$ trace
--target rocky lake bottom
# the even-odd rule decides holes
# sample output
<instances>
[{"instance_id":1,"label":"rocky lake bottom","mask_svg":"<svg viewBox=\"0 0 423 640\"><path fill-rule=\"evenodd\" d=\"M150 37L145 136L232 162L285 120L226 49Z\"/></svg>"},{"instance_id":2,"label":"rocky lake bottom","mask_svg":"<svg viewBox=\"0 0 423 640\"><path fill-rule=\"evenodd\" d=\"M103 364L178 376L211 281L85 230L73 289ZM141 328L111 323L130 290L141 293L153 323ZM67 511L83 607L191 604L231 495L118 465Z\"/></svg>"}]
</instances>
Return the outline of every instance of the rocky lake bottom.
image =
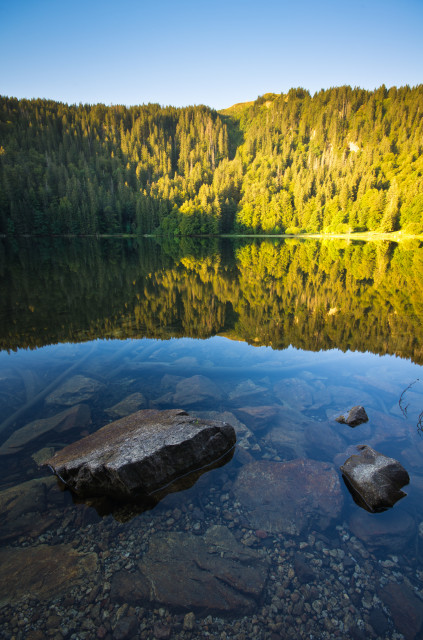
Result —
<instances>
[{"instance_id":1,"label":"rocky lake bottom","mask_svg":"<svg viewBox=\"0 0 423 640\"><path fill-rule=\"evenodd\" d=\"M39 640L203 638L276 640L280 638L328 639L332 638L418 640L423 636L423 444L418 421L423 405L423 384L419 379L420 367L398 358L335 352L306 353L292 349L278 352L218 338L207 340L147 340L67 345L1 356L0 395L4 410L0 481L0 565L0 638ZM169 494L152 509L140 513L132 505L123 505L108 515L99 515L93 503L72 500L69 491L61 491L54 476L38 466L54 452L110 422L144 408L184 408L195 416L226 421L234 426L238 441L231 461L202 475L191 488ZM384 513L369 513L356 504L343 481L339 468L361 443L399 460L411 476L405 497ZM370 420L354 429L334 419L356 404L364 405Z\"/></svg>"}]
</instances>

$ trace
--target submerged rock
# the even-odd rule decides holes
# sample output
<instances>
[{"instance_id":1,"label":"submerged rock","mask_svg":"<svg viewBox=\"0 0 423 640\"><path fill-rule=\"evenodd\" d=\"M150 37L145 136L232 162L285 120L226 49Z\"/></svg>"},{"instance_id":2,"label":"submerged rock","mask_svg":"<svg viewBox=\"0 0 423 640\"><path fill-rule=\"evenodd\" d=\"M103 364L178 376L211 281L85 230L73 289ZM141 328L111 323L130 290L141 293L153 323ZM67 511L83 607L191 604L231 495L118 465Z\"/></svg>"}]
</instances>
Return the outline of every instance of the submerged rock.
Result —
<instances>
[{"instance_id":1,"label":"submerged rock","mask_svg":"<svg viewBox=\"0 0 423 640\"><path fill-rule=\"evenodd\" d=\"M35 452L31 456L31 457L35 463L39 466L40 466L47 460L53 456L55 452L55 448L53 447L45 447Z\"/></svg>"},{"instance_id":2,"label":"submerged rock","mask_svg":"<svg viewBox=\"0 0 423 640\"><path fill-rule=\"evenodd\" d=\"M130 395L123 400L111 407L104 411L113 418L119 418L124 417L133 413L139 410L146 405L146 399L142 393L137 392Z\"/></svg>"},{"instance_id":3,"label":"submerged rock","mask_svg":"<svg viewBox=\"0 0 423 640\"><path fill-rule=\"evenodd\" d=\"M276 396L285 404L299 411L309 407L313 404L313 387L303 380L296 378L287 378L281 380L275 384L273 388Z\"/></svg>"},{"instance_id":4,"label":"submerged rock","mask_svg":"<svg viewBox=\"0 0 423 640\"><path fill-rule=\"evenodd\" d=\"M297 459L282 463L276 462L258 461L245 465L234 482L233 493L245 510L245 516L250 527L270 532L297 535L305 528L311 519L322 529L327 527L332 519L340 515L343 503L340 480L332 464L305 459Z\"/></svg>"},{"instance_id":5,"label":"submerged rock","mask_svg":"<svg viewBox=\"0 0 423 640\"><path fill-rule=\"evenodd\" d=\"M368 422L369 419L365 410L364 407L358 405L353 407L349 412L347 418L342 415L337 418L336 417L336 421L343 424L347 424L351 427L355 427L361 424Z\"/></svg>"},{"instance_id":6,"label":"submerged rock","mask_svg":"<svg viewBox=\"0 0 423 640\"><path fill-rule=\"evenodd\" d=\"M39 599L56 598L73 588L85 578L93 576L97 569L97 557L95 553L82 554L78 552L69 544L61 544L53 546L41 545L23 548L3 547L0 551L0 563L4 579L0 581L0 607L10 602L14 605L22 598L35 596Z\"/></svg>"},{"instance_id":7,"label":"submerged rock","mask_svg":"<svg viewBox=\"0 0 423 640\"><path fill-rule=\"evenodd\" d=\"M264 405L262 406L247 406L241 407L236 410L247 425L255 434L266 430L265 441L273 447L277 449L279 455L285 459L292 459L301 457L305 457L304 438L304 429L309 425L314 424L311 419L299 412L286 406L270 405Z\"/></svg>"},{"instance_id":8,"label":"submerged rock","mask_svg":"<svg viewBox=\"0 0 423 640\"><path fill-rule=\"evenodd\" d=\"M413 640L422 637L423 623L423 609L422 602L408 585L403 583L390 582L379 591L379 595L384 604L390 609L394 622L399 632L403 634L407 640Z\"/></svg>"},{"instance_id":9,"label":"submerged rock","mask_svg":"<svg viewBox=\"0 0 423 640\"><path fill-rule=\"evenodd\" d=\"M134 614L129 616L124 616L119 619L113 631L113 640L129 640L136 637L138 628L138 619Z\"/></svg>"},{"instance_id":10,"label":"submerged rock","mask_svg":"<svg viewBox=\"0 0 423 640\"><path fill-rule=\"evenodd\" d=\"M143 410L109 424L90 435L64 448L46 462L65 485L80 497L109 496L118 499L129 500L135 497L150 496L182 476L214 462L231 450L236 441L235 431L229 424L211 420L203 420L189 415L182 410Z\"/></svg>"},{"instance_id":11,"label":"submerged rock","mask_svg":"<svg viewBox=\"0 0 423 640\"><path fill-rule=\"evenodd\" d=\"M36 420L15 431L3 444L0 448L0 455L8 455L13 454L21 450L29 443L39 438L48 432L53 430L60 433L75 428L84 428L90 423L91 419L90 409L87 405L81 404L68 409L48 418Z\"/></svg>"},{"instance_id":12,"label":"submerged rock","mask_svg":"<svg viewBox=\"0 0 423 640\"><path fill-rule=\"evenodd\" d=\"M238 442L240 437L247 436L252 436L251 432L244 423L239 420L232 412L228 411L196 411L196 415L201 418L206 419L217 420L223 422L227 422L233 426L235 430Z\"/></svg>"},{"instance_id":13,"label":"submerged rock","mask_svg":"<svg viewBox=\"0 0 423 640\"><path fill-rule=\"evenodd\" d=\"M0 541L10 540L22 535L39 535L55 521L55 515L48 512L47 491L55 484L54 478L37 478L6 489L0 492L0 518L2 525L0 529Z\"/></svg>"},{"instance_id":14,"label":"submerged rock","mask_svg":"<svg viewBox=\"0 0 423 640\"><path fill-rule=\"evenodd\" d=\"M369 439L365 439L370 446L375 447L385 442L393 444L397 441L409 440L410 432L410 426L406 420L402 417L395 416L373 409L371 416L371 432L369 435Z\"/></svg>"},{"instance_id":15,"label":"submerged rock","mask_svg":"<svg viewBox=\"0 0 423 640\"><path fill-rule=\"evenodd\" d=\"M400 499L406 495L400 488L409 483L409 475L399 462L380 453L366 445L358 445L359 454L351 456L340 468L346 480L346 484L358 505L371 512L383 511L391 507Z\"/></svg>"},{"instance_id":16,"label":"submerged rock","mask_svg":"<svg viewBox=\"0 0 423 640\"><path fill-rule=\"evenodd\" d=\"M46 405L53 405L70 406L87 401L99 390L104 386L97 380L80 375L75 375L46 397Z\"/></svg>"},{"instance_id":17,"label":"submerged rock","mask_svg":"<svg viewBox=\"0 0 423 640\"><path fill-rule=\"evenodd\" d=\"M197 375L187 378L182 378L176 385L174 392L170 392L157 399L153 404L172 404L188 406L206 402L213 402L222 399L223 395L218 386L208 377L201 375Z\"/></svg>"},{"instance_id":18,"label":"submerged rock","mask_svg":"<svg viewBox=\"0 0 423 640\"><path fill-rule=\"evenodd\" d=\"M128 602L135 605L148 601L184 609L205 609L222 613L237 612L244 613L255 610L267 580L268 564L259 552L245 547L238 542L228 528L221 526L213 526L201 537L181 532L159 533L151 540L149 549L139 564L137 572L129 574L123 571L116 573L112 581L111 600L117 602Z\"/></svg>"},{"instance_id":19,"label":"submerged rock","mask_svg":"<svg viewBox=\"0 0 423 640\"><path fill-rule=\"evenodd\" d=\"M238 447L237 448L237 453L239 453L239 448L242 447L249 446L249 438L253 435L249 428L231 412L227 411L220 412L216 411L196 411L196 416L206 419L218 420L220 421L227 422L234 427L236 434Z\"/></svg>"},{"instance_id":20,"label":"submerged rock","mask_svg":"<svg viewBox=\"0 0 423 640\"><path fill-rule=\"evenodd\" d=\"M409 546L412 539L416 533L416 524L412 516L405 512L389 511L381 513L376 516L361 510L355 510L349 519L349 525L351 530L354 535L365 543L366 547L372 550L381 549L388 550L392 553L397 553Z\"/></svg>"},{"instance_id":21,"label":"submerged rock","mask_svg":"<svg viewBox=\"0 0 423 640\"><path fill-rule=\"evenodd\" d=\"M229 394L229 400L238 400L242 398L246 397L250 398L257 395L261 396L267 392L267 388L263 386L258 385L253 381L251 379L247 379L238 384Z\"/></svg>"},{"instance_id":22,"label":"submerged rock","mask_svg":"<svg viewBox=\"0 0 423 640\"><path fill-rule=\"evenodd\" d=\"M373 407L374 403L372 396L361 388L359 392L355 387L348 387L337 385L323 385L314 392L314 404L310 408L314 410L325 407L328 413L328 417L334 418L334 411L340 411L345 407L351 406L355 407L359 401L366 405Z\"/></svg>"},{"instance_id":23,"label":"submerged rock","mask_svg":"<svg viewBox=\"0 0 423 640\"><path fill-rule=\"evenodd\" d=\"M344 437L340 433L338 429L322 422L317 422L305 428L304 433L305 448L310 457L331 460L337 455L339 451L345 450L347 442Z\"/></svg>"},{"instance_id":24,"label":"submerged rock","mask_svg":"<svg viewBox=\"0 0 423 640\"><path fill-rule=\"evenodd\" d=\"M257 406L246 406L238 407L236 410L242 417L251 429L255 432L260 432L269 427L269 425L279 418L280 412L280 408L274 405L261 405Z\"/></svg>"}]
</instances>

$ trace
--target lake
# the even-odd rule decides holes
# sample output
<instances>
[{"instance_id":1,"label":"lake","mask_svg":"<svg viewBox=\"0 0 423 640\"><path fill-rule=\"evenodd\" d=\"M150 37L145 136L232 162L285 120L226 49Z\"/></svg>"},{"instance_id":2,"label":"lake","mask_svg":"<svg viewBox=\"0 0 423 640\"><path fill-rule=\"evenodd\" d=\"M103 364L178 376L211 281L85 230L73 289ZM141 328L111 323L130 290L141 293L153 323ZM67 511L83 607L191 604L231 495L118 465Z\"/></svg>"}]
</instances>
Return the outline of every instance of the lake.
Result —
<instances>
[{"instance_id":1,"label":"lake","mask_svg":"<svg viewBox=\"0 0 423 640\"><path fill-rule=\"evenodd\" d=\"M219 638L250 639L423 638L423 249L418 242L389 243L307 239L59 239L0 240L0 565L0 638L30 639ZM163 409L181 408L198 417L223 420L235 426L238 444L230 461L201 475L192 487L170 493L148 511L126 505L107 512L92 500L80 501L63 489L43 464L54 452L117 419L146 408ZM390 509L373 514L358 504L344 481L340 468L359 445L367 445L402 464L411 478L403 497ZM354 428L335 420L356 405L364 406L370 420Z\"/></svg>"}]
</instances>

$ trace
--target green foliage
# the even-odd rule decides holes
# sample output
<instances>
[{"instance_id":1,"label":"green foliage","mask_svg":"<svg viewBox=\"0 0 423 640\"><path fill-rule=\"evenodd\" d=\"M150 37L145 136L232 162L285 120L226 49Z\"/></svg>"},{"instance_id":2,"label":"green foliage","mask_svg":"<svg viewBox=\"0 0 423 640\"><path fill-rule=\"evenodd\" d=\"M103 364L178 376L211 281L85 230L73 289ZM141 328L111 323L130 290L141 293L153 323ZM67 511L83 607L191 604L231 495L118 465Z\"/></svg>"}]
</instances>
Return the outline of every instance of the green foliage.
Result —
<instances>
[{"instance_id":1,"label":"green foliage","mask_svg":"<svg viewBox=\"0 0 423 640\"><path fill-rule=\"evenodd\" d=\"M127 232L177 234L212 234L236 231L250 233L282 233L290 228L311 232L389 231L403 230L409 233L423 232L423 85L415 87L380 88L372 92L346 86L310 94L302 88L292 89L286 94L265 94L252 103L240 104L219 114L204 106L179 109L151 104L133 107L94 105L68 105L46 100L19 100L0 96L0 234L86 234Z\"/></svg>"}]
</instances>

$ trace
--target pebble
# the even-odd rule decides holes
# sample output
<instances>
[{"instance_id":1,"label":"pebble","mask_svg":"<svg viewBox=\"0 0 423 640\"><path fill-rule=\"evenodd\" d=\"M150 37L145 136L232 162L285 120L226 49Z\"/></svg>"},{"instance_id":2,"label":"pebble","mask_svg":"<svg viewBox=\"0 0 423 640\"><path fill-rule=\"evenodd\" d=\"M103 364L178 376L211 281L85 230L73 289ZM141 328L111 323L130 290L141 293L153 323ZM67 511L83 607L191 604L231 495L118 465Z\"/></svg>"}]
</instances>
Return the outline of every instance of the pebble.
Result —
<instances>
[{"instance_id":1,"label":"pebble","mask_svg":"<svg viewBox=\"0 0 423 640\"><path fill-rule=\"evenodd\" d=\"M255 533L256 537L263 540L267 538L267 532L262 530L256 530Z\"/></svg>"},{"instance_id":2,"label":"pebble","mask_svg":"<svg viewBox=\"0 0 423 640\"><path fill-rule=\"evenodd\" d=\"M195 623L195 615L193 612L189 612L184 616L183 625L183 629L186 630L190 631L194 629Z\"/></svg>"}]
</instances>

